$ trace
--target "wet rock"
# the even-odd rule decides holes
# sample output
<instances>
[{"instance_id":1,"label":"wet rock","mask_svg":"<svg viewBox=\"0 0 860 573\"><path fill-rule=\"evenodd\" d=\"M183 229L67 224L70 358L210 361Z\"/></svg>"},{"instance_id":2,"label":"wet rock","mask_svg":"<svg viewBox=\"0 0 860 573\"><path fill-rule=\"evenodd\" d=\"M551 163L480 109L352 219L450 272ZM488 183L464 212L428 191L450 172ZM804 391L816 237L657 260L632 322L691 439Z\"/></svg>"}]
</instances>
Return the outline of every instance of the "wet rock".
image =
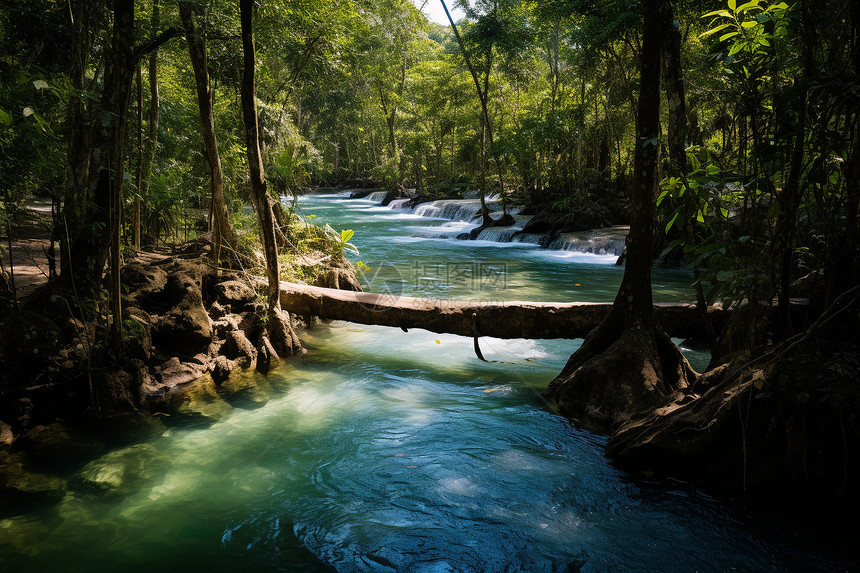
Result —
<instances>
[{"instance_id":1,"label":"wet rock","mask_svg":"<svg viewBox=\"0 0 860 573\"><path fill-rule=\"evenodd\" d=\"M245 282L237 280L230 280L215 285L215 290L218 303L222 304L230 308L235 312L244 310L246 306L254 302L258 298L253 289Z\"/></svg>"},{"instance_id":2,"label":"wet rock","mask_svg":"<svg viewBox=\"0 0 860 573\"><path fill-rule=\"evenodd\" d=\"M104 445L99 441L70 430L63 425L58 423L36 426L27 432L17 440L16 446L29 453L34 463L40 466L59 467L73 465L80 460L97 455L104 449Z\"/></svg>"},{"instance_id":3,"label":"wet rock","mask_svg":"<svg viewBox=\"0 0 860 573\"><path fill-rule=\"evenodd\" d=\"M80 470L76 477L77 482L81 487L90 491L108 494L126 494L141 481L152 478L156 474L164 471L169 465L167 458L161 454L150 444L139 444L119 450L113 451L89 463Z\"/></svg>"},{"instance_id":4,"label":"wet rock","mask_svg":"<svg viewBox=\"0 0 860 573\"><path fill-rule=\"evenodd\" d=\"M24 511L43 504L59 501L64 496L66 489L66 482L58 477L32 471L27 457L24 453L0 450L0 512L11 511Z\"/></svg>"},{"instance_id":5,"label":"wet rock","mask_svg":"<svg viewBox=\"0 0 860 573\"><path fill-rule=\"evenodd\" d=\"M210 380L208 383L204 383L194 388L182 397L181 401L170 419L174 421L180 421L197 425L208 425L224 419L231 413L232 407L218 395L214 382Z\"/></svg>"}]
</instances>

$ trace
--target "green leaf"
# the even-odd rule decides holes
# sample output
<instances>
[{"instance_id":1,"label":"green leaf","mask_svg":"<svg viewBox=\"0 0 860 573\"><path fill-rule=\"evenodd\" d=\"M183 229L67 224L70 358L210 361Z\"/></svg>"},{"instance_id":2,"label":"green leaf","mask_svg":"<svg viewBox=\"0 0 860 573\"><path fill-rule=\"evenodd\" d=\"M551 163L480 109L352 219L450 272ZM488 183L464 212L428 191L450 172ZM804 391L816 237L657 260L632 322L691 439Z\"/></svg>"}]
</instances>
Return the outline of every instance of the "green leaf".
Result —
<instances>
[{"instance_id":1,"label":"green leaf","mask_svg":"<svg viewBox=\"0 0 860 573\"><path fill-rule=\"evenodd\" d=\"M740 33L736 31L732 31L732 32L727 33L720 36L719 41L722 42L733 37L738 35Z\"/></svg>"},{"instance_id":2,"label":"green leaf","mask_svg":"<svg viewBox=\"0 0 860 573\"><path fill-rule=\"evenodd\" d=\"M717 10L704 14L701 18L706 18L716 16L728 17L732 17L731 13L726 10Z\"/></svg>"},{"instance_id":3,"label":"green leaf","mask_svg":"<svg viewBox=\"0 0 860 573\"><path fill-rule=\"evenodd\" d=\"M705 222L704 218L704 214L702 210L700 208L697 212L696 219L699 223L703 223Z\"/></svg>"},{"instance_id":4,"label":"green leaf","mask_svg":"<svg viewBox=\"0 0 860 573\"><path fill-rule=\"evenodd\" d=\"M679 211L676 211L674 215L665 228L665 232L668 234L669 231L677 219L680 213Z\"/></svg>"},{"instance_id":5,"label":"green leaf","mask_svg":"<svg viewBox=\"0 0 860 573\"><path fill-rule=\"evenodd\" d=\"M728 0L728 6L731 10L735 11L736 9L737 3L736 5L736 0Z\"/></svg>"},{"instance_id":6,"label":"green leaf","mask_svg":"<svg viewBox=\"0 0 860 573\"><path fill-rule=\"evenodd\" d=\"M342 230L340 234L341 242L344 243L348 243L350 239L354 236L354 231L352 230Z\"/></svg>"},{"instance_id":7,"label":"green leaf","mask_svg":"<svg viewBox=\"0 0 860 573\"><path fill-rule=\"evenodd\" d=\"M6 112L2 109L0 109L0 124L6 125L10 125L11 123L11 116Z\"/></svg>"},{"instance_id":8,"label":"green leaf","mask_svg":"<svg viewBox=\"0 0 860 573\"><path fill-rule=\"evenodd\" d=\"M757 26L757 22L753 21L743 21L741 25L743 28L748 29L752 28L756 26Z\"/></svg>"},{"instance_id":9,"label":"green leaf","mask_svg":"<svg viewBox=\"0 0 860 573\"><path fill-rule=\"evenodd\" d=\"M724 23L703 33L699 35L699 38L702 39L712 35L730 26L730 23Z\"/></svg>"}]
</instances>

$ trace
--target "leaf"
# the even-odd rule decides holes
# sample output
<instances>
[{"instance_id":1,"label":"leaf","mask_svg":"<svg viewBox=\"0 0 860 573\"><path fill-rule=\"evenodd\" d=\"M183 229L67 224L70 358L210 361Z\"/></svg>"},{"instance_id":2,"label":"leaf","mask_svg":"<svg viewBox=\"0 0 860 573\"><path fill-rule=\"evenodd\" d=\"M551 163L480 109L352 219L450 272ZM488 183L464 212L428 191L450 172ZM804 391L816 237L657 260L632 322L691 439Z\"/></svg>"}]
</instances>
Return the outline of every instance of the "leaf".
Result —
<instances>
[{"instance_id":1,"label":"leaf","mask_svg":"<svg viewBox=\"0 0 860 573\"><path fill-rule=\"evenodd\" d=\"M350 239L354 236L354 230L350 230L346 229L348 230L342 230L340 234L341 242L344 243L348 243Z\"/></svg>"},{"instance_id":2,"label":"leaf","mask_svg":"<svg viewBox=\"0 0 860 573\"><path fill-rule=\"evenodd\" d=\"M705 14L700 18L706 18L715 16L730 17L732 16L731 13L726 10L717 10Z\"/></svg>"},{"instance_id":3,"label":"leaf","mask_svg":"<svg viewBox=\"0 0 860 573\"><path fill-rule=\"evenodd\" d=\"M732 31L732 32L727 33L720 36L719 41L722 42L733 37L738 35L740 33L736 31Z\"/></svg>"},{"instance_id":4,"label":"leaf","mask_svg":"<svg viewBox=\"0 0 860 573\"><path fill-rule=\"evenodd\" d=\"M753 21L743 21L741 25L743 28L748 29L752 28L756 26L757 26L757 22Z\"/></svg>"},{"instance_id":5,"label":"leaf","mask_svg":"<svg viewBox=\"0 0 860 573\"><path fill-rule=\"evenodd\" d=\"M701 34L699 36L700 39L706 38L730 26L730 23L724 23Z\"/></svg>"},{"instance_id":6,"label":"leaf","mask_svg":"<svg viewBox=\"0 0 860 573\"><path fill-rule=\"evenodd\" d=\"M728 6L731 10L735 11L736 9L737 3L736 5L736 0L728 0Z\"/></svg>"},{"instance_id":7,"label":"leaf","mask_svg":"<svg viewBox=\"0 0 860 573\"><path fill-rule=\"evenodd\" d=\"M6 112L2 109L0 109L0 124L7 125L11 124L11 116Z\"/></svg>"},{"instance_id":8,"label":"leaf","mask_svg":"<svg viewBox=\"0 0 860 573\"><path fill-rule=\"evenodd\" d=\"M668 234L669 231L677 219L680 213L680 211L676 211L674 215L665 228L665 232Z\"/></svg>"},{"instance_id":9,"label":"leaf","mask_svg":"<svg viewBox=\"0 0 860 573\"><path fill-rule=\"evenodd\" d=\"M33 83L34 87L39 90L48 88L49 87L48 83L44 80L34 80Z\"/></svg>"},{"instance_id":10,"label":"leaf","mask_svg":"<svg viewBox=\"0 0 860 573\"><path fill-rule=\"evenodd\" d=\"M31 116L34 112L34 110L33 109L29 107L25 107L22 112L24 117L27 117Z\"/></svg>"}]
</instances>

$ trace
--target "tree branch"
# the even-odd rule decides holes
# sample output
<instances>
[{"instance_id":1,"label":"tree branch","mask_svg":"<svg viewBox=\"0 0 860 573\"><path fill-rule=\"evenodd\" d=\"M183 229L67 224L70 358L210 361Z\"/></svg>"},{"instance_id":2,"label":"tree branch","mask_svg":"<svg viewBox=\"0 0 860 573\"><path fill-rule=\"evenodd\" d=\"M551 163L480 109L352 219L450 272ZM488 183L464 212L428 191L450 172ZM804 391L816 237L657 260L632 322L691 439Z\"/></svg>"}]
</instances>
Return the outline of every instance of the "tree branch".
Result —
<instances>
[{"instance_id":1,"label":"tree branch","mask_svg":"<svg viewBox=\"0 0 860 573\"><path fill-rule=\"evenodd\" d=\"M168 41L174 38L185 36L185 31L182 27L177 25L169 28L160 33L159 35L147 42L135 48L134 53L134 58L138 60L145 55L157 49Z\"/></svg>"}]
</instances>

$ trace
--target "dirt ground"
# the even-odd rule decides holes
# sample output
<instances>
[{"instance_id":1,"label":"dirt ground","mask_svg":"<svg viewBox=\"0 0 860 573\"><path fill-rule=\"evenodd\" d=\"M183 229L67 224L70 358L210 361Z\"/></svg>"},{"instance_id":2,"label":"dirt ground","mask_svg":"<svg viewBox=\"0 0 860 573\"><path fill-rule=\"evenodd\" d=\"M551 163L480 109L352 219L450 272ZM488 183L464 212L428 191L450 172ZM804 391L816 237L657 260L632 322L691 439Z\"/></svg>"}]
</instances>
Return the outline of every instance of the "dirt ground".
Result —
<instances>
[{"instance_id":1,"label":"dirt ground","mask_svg":"<svg viewBox=\"0 0 860 573\"><path fill-rule=\"evenodd\" d=\"M14 283L18 299L24 298L47 282L49 269L47 253L50 247L51 211L50 200L35 198L27 200L12 229L11 266L7 229L0 230L0 250L3 260L3 267L8 273L11 269L14 275Z\"/></svg>"}]
</instances>

